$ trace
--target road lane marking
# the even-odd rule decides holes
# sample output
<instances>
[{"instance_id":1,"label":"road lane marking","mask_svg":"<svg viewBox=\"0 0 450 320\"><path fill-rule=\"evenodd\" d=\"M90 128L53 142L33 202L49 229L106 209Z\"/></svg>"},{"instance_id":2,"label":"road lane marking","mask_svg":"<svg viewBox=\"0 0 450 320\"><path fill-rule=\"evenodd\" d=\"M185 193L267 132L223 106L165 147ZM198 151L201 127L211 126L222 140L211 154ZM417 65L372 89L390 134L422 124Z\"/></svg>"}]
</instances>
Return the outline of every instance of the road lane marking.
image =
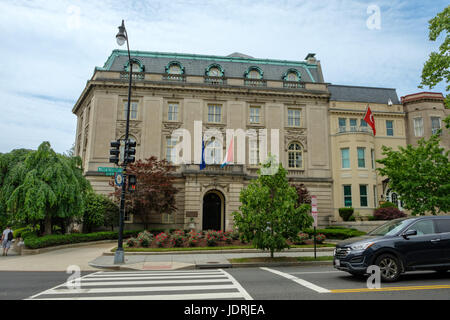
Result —
<instances>
[{"instance_id":1,"label":"road lane marking","mask_svg":"<svg viewBox=\"0 0 450 320\"><path fill-rule=\"evenodd\" d=\"M373 292L377 292L398 291L403 291L424 290L446 289L450 289L450 285L430 285L428 286L416 286L394 287L386 287L378 289L377 288L371 289L366 288L354 289L340 289L330 290L331 293L354 293Z\"/></svg>"},{"instance_id":2,"label":"road lane marking","mask_svg":"<svg viewBox=\"0 0 450 320\"><path fill-rule=\"evenodd\" d=\"M128 296L110 296L80 297L56 298L36 298L32 300L195 300L218 299L243 298L241 292L229 293L213 293L191 294L162 295L146 295L138 296L134 295Z\"/></svg>"},{"instance_id":3,"label":"road lane marking","mask_svg":"<svg viewBox=\"0 0 450 320\"><path fill-rule=\"evenodd\" d=\"M106 288L72 289L55 289L47 291L46 294L56 295L65 294L89 294L108 293L143 292L173 291L185 291L208 290L235 289L236 289L235 284L228 284L224 285L209 285L187 286L170 286L148 287L128 287Z\"/></svg>"},{"instance_id":4,"label":"road lane marking","mask_svg":"<svg viewBox=\"0 0 450 320\"><path fill-rule=\"evenodd\" d=\"M220 270L225 275L229 278L229 280L233 283L240 293L244 296L245 300L253 300L253 299L248 293L234 277L230 274L222 269L217 269Z\"/></svg>"},{"instance_id":5,"label":"road lane marking","mask_svg":"<svg viewBox=\"0 0 450 320\"><path fill-rule=\"evenodd\" d=\"M58 285L52 288L48 289L44 291L29 297L23 300L30 300L40 295L46 294L46 292L50 291L62 286L66 286L66 288L68 284L73 284L77 282L75 281L80 281L79 283L81 283L81 278L82 279L92 275L100 274L103 271L96 271L98 272L91 273L74 280L70 281L66 281L65 283Z\"/></svg>"},{"instance_id":6,"label":"road lane marking","mask_svg":"<svg viewBox=\"0 0 450 320\"><path fill-rule=\"evenodd\" d=\"M150 280L173 279L187 279L204 278L202 279L211 278L222 278L226 276L223 274L216 274L214 275L197 275L185 276L187 275L179 276L151 276L147 275L141 276L117 277L92 277L83 279L84 282L97 281L101 281L114 280L112 281L121 280Z\"/></svg>"},{"instance_id":7,"label":"road lane marking","mask_svg":"<svg viewBox=\"0 0 450 320\"><path fill-rule=\"evenodd\" d=\"M302 279L296 277L290 274L286 273L276 270L264 267L259 268L261 269L270 272L274 273L281 276L293 281L307 288L315 291L319 293L330 293L330 290L320 287L312 283Z\"/></svg>"}]
</instances>

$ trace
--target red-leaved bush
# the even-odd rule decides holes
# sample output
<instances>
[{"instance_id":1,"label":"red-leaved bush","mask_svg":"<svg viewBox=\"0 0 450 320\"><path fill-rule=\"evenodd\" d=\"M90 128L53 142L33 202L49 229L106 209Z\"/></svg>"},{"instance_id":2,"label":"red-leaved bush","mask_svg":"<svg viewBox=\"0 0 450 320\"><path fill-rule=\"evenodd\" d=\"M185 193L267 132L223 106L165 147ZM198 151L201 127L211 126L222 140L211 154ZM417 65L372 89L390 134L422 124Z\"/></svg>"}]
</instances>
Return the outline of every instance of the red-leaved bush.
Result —
<instances>
[{"instance_id":1,"label":"red-leaved bush","mask_svg":"<svg viewBox=\"0 0 450 320\"><path fill-rule=\"evenodd\" d=\"M399 218L406 217L406 214L398 209L398 208L391 207L387 207L385 208L380 208L376 209L373 216L374 216L375 220L391 220Z\"/></svg>"}]
</instances>

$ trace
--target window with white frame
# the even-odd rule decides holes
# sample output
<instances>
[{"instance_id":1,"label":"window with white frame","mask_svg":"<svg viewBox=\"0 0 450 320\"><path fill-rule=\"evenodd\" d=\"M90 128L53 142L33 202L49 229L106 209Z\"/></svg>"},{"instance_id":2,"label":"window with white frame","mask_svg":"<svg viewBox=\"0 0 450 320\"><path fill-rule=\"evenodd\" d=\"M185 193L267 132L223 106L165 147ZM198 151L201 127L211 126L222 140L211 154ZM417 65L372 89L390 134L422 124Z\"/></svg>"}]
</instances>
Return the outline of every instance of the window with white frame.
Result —
<instances>
[{"instance_id":1,"label":"window with white frame","mask_svg":"<svg viewBox=\"0 0 450 320\"><path fill-rule=\"evenodd\" d=\"M350 168L350 163L349 148L342 148L341 151L341 156L342 168L345 169Z\"/></svg>"},{"instance_id":2,"label":"window with white frame","mask_svg":"<svg viewBox=\"0 0 450 320\"><path fill-rule=\"evenodd\" d=\"M258 106L251 106L250 109L250 120L249 118L250 123L260 123L260 107Z\"/></svg>"},{"instance_id":3,"label":"window with white frame","mask_svg":"<svg viewBox=\"0 0 450 320\"><path fill-rule=\"evenodd\" d=\"M415 118L413 119L414 123L414 135L417 137L422 137L424 133L423 122L423 118Z\"/></svg>"},{"instance_id":4,"label":"window with white frame","mask_svg":"<svg viewBox=\"0 0 450 320\"><path fill-rule=\"evenodd\" d=\"M221 115L222 115L222 105L210 104L208 106L208 122L215 123L221 123L222 119Z\"/></svg>"},{"instance_id":5,"label":"window with white frame","mask_svg":"<svg viewBox=\"0 0 450 320\"><path fill-rule=\"evenodd\" d=\"M339 132L345 132L346 130L346 120L348 119L344 118L339 118L338 121L339 128Z\"/></svg>"},{"instance_id":6,"label":"window with white frame","mask_svg":"<svg viewBox=\"0 0 450 320\"><path fill-rule=\"evenodd\" d=\"M249 164L252 165L258 165L259 163L259 155L258 140L255 138L250 138L249 141Z\"/></svg>"},{"instance_id":7,"label":"window with white frame","mask_svg":"<svg viewBox=\"0 0 450 320\"><path fill-rule=\"evenodd\" d=\"M431 117L431 122L432 134L436 134L441 127L441 121L440 117Z\"/></svg>"},{"instance_id":8,"label":"window with white frame","mask_svg":"<svg viewBox=\"0 0 450 320\"><path fill-rule=\"evenodd\" d=\"M301 110L299 109L288 109L288 126L299 127L300 127L301 121Z\"/></svg>"},{"instance_id":9,"label":"window with white frame","mask_svg":"<svg viewBox=\"0 0 450 320\"><path fill-rule=\"evenodd\" d=\"M302 149L299 143L294 143L289 144L288 151L288 167L294 169L302 169L303 167L303 163L302 158L303 154Z\"/></svg>"},{"instance_id":10,"label":"window with white frame","mask_svg":"<svg viewBox=\"0 0 450 320\"><path fill-rule=\"evenodd\" d=\"M359 147L358 146L357 151L358 168L365 168L365 148L363 147Z\"/></svg>"},{"instance_id":11,"label":"window with white frame","mask_svg":"<svg viewBox=\"0 0 450 320\"><path fill-rule=\"evenodd\" d=\"M168 120L171 121L178 121L179 105L177 102L169 102L168 107Z\"/></svg>"},{"instance_id":12,"label":"window with white frame","mask_svg":"<svg viewBox=\"0 0 450 320\"><path fill-rule=\"evenodd\" d=\"M205 162L208 164L220 164L222 160L222 143L213 137L206 143L205 152Z\"/></svg>"},{"instance_id":13,"label":"window with white frame","mask_svg":"<svg viewBox=\"0 0 450 320\"><path fill-rule=\"evenodd\" d=\"M138 116L138 102L130 102L130 120L136 120ZM124 102L124 119L128 118L127 117L128 107L128 102Z\"/></svg>"},{"instance_id":14,"label":"window with white frame","mask_svg":"<svg viewBox=\"0 0 450 320\"><path fill-rule=\"evenodd\" d=\"M162 213L161 218L162 218L161 221L162 223L167 224L174 223L175 219L174 215L176 214L172 213L173 214Z\"/></svg>"},{"instance_id":15,"label":"window with white frame","mask_svg":"<svg viewBox=\"0 0 450 320\"><path fill-rule=\"evenodd\" d=\"M177 139L171 138L172 137L167 137L166 140L166 160L171 163L175 163L176 161L176 151Z\"/></svg>"}]
</instances>

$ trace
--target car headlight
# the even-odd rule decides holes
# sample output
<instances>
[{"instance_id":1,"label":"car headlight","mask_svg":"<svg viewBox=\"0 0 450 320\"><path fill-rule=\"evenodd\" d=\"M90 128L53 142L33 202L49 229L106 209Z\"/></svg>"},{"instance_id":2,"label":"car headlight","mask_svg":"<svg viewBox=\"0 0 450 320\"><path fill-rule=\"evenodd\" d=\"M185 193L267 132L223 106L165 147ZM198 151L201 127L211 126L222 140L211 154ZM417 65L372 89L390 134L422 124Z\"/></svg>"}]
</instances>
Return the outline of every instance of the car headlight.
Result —
<instances>
[{"instance_id":1,"label":"car headlight","mask_svg":"<svg viewBox=\"0 0 450 320\"><path fill-rule=\"evenodd\" d=\"M375 243L373 242L365 242L361 243L357 243L349 247L351 248L351 249L356 251L365 250L372 246Z\"/></svg>"}]
</instances>

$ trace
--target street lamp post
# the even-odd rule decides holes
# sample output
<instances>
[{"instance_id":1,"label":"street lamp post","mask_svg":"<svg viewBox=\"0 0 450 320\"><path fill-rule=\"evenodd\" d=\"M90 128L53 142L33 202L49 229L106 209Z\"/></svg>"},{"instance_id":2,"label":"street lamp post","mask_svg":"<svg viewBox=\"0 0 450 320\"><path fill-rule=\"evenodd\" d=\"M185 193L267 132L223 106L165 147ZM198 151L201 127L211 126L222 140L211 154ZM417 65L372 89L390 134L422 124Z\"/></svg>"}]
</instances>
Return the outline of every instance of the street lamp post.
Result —
<instances>
[{"instance_id":1,"label":"street lamp post","mask_svg":"<svg viewBox=\"0 0 450 320\"><path fill-rule=\"evenodd\" d=\"M125 154L124 159L122 164L123 174L123 179L120 206L119 228L118 243L118 247L115 253L114 260L114 264L124 264L123 235L124 223L125 201L125 197L127 181L127 176L126 172L127 164L128 157L126 155L127 153L129 134L130 102L131 97L132 75L132 69L133 65L130 54L128 37L126 29L124 24L124 20L122 20L122 24L118 27L120 32L116 35L117 45L122 46L126 41L128 54L129 64L128 62L129 70L129 84L128 91L127 112L126 119L125 142Z\"/></svg>"}]
</instances>

